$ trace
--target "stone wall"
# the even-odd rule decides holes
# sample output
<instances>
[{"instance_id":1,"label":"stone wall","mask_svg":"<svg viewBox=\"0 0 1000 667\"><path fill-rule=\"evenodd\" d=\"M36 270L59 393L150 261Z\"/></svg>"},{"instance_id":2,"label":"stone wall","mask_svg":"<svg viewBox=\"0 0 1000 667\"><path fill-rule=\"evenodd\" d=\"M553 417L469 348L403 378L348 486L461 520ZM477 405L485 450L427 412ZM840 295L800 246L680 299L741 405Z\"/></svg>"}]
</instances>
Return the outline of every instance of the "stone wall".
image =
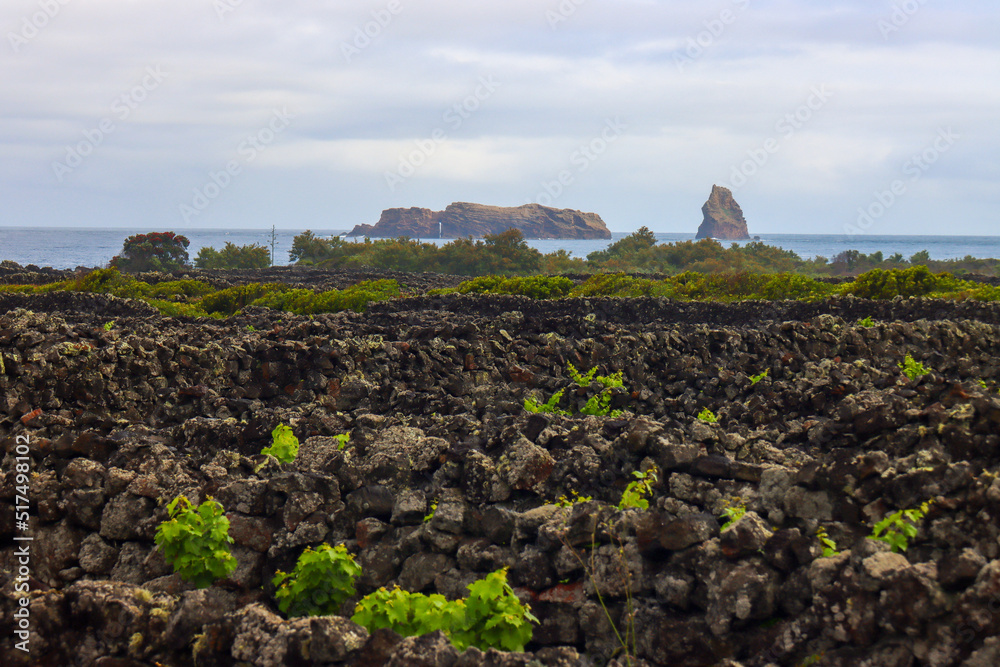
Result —
<instances>
[{"instance_id":1,"label":"stone wall","mask_svg":"<svg viewBox=\"0 0 1000 667\"><path fill-rule=\"evenodd\" d=\"M382 664L600 664L623 655L614 630L635 629L634 650L651 665L798 665L817 655L828 665L994 665L1000 655L1000 529L992 518L1000 511L1000 394L977 383L1000 378L1000 334L995 306L921 301L714 305L614 299L545 303L512 297L439 297L377 305L370 313L304 318L255 309L226 321L178 321L130 310L135 303L86 294L68 305L41 294L0 316L0 445L5 453L0 490L0 632L10 638L14 630L13 453L19 434L32 441L32 655L28 658L4 645L3 664ZM456 653L441 635L403 640L389 632L369 633L341 617L287 620L277 613L270 581L277 569L289 570L305 546L344 542L363 566L359 596L386 585L462 598L467 584L502 566L540 621L527 654ZM152 542L168 502L182 492L197 503L211 495L226 507L239 566L230 578L199 592L174 574ZM520 407L528 395L543 400L569 385L569 365L624 373L624 388L613 390L612 407L627 410L619 417L531 415ZM905 555L866 537L886 513L935 500ZM289 424L303 444L293 465L265 464L259 453L277 423ZM659 471L648 511L616 507L635 470ZM897 368L907 353L933 370L911 382ZM569 388L563 407L576 412L598 388ZM723 510L743 503L748 511L738 523L721 531ZM825 559L816 532L823 526L841 553ZM890 321L866 329L852 323L865 315ZM593 499L564 508L556 502L575 493ZM715 425L695 419L705 407L719 416ZM350 432L345 449L331 436Z\"/></svg>"}]
</instances>

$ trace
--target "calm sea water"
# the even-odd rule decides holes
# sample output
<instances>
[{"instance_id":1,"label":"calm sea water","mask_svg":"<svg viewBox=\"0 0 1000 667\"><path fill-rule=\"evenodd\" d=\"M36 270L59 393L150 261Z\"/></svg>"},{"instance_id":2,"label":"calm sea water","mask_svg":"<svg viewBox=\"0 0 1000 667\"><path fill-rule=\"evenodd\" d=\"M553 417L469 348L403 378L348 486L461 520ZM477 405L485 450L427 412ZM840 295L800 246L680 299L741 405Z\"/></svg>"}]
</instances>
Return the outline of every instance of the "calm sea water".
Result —
<instances>
[{"instance_id":1,"label":"calm sea water","mask_svg":"<svg viewBox=\"0 0 1000 667\"><path fill-rule=\"evenodd\" d=\"M120 251L126 237L135 233L164 230L140 229L109 229L0 227L0 260L12 260L23 265L51 266L58 269L103 266ZM953 259L967 256L1000 258L1000 236L869 236L760 234L761 242L793 251L804 259L822 256L829 258L845 250L854 249L867 254L881 250L886 257L897 252L908 258L921 250L928 250L932 259ZM194 258L202 247L222 248L227 241L241 246L254 243L270 247L271 230L262 229L192 229L181 232L190 239L189 255ZM563 249L576 256L585 257L588 253L606 248L613 241L623 237L628 233L613 233L613 240L544 240L528 241L529 245L545 253ZM276 230L275 256L277 264L286 264L294 236L305 230ZM694 234L662 234L655 235L662 242L693 240ZM345 232L343 230L314 230L321 237ZM448 240L428 239L432 243L444 243Z\"/></svg>"}]
</instances>

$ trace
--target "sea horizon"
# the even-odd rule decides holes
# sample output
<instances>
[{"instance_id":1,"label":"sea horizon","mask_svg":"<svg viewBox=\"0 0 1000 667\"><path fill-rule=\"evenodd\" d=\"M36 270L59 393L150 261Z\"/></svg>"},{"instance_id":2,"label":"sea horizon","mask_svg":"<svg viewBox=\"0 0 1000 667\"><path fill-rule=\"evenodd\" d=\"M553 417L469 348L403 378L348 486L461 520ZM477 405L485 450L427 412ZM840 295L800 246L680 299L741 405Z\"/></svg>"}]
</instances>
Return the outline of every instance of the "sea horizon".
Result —
<instances>
[{"instance_id":1,"label":"sea horizon","mask_svg":"<svg viewBox=\"0 0 1000 667\"><path fill-rule=\"evenodd\" d=\"M0 260L11 260L23 266L31 265L61 269L105 266L121 249L125 238L134 234L155 231L175 231L192 241L188 249L192 262L202 247L221 248L227 241L239 245L258 244L270 248L272 230L268 228L178 228L171 230L143 226L123 227L0 227ZM845 250L856 250L865 254L881 251L887 257L897 252L907 258L925 249L933 260L960 259L970 255L977 258L1000 258L1000 236L966 235L892 235L772 234L756 231L752 233L760 242L794 252L804 260L822 256L828 259ZM564 249L573 256L583 257L633 233L612 231L612 239L528 239L527 244L545 254ZM304 232L306 228L275 229L275 265L289 265L288 254L295 236ZM654 232L657 241L663 243L694 240L696 233ZM346 234L349 230L309 228L314 234L324 237ZM416 239L437 244L450 242L453 238ZM720 240L723 244L756 242L755 238L739 241Z\"/></svg>"}]
</instances>

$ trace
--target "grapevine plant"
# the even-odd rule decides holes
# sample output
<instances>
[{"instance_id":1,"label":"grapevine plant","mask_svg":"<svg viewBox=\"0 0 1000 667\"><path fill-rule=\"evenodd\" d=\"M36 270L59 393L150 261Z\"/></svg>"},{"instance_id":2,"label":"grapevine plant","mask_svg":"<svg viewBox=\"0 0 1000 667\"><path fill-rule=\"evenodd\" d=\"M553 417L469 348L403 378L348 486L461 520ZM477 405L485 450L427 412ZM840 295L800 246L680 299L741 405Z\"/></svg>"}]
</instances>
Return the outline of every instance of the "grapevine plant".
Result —
<instances>
[{"instance_id":1,"label":"grapevine plant","mask_svg":"<svg viewBox=\"0 0 1000 667\"><path fill-rule=\"evenodd\" d=\"M361 600L356 607L352 620L372 632L378 629L388 628L405 637L426 634L440 630L447 633L457 624L463 608L455 602L448 601L440 594L427 595L405 591L396 586L392 589L381 588Z\"/></svg>"},{"instance_id":2,"label":"grapevine plant","mask_svg":"<svg viewBox=\"0 0 1000 667\"><path fill-rule=\"evenodd\" d=\"M272 431L272 445L263 449L261 453L265 455L270 455L276 458L280 463L293 463L297 456L299 447L299 442L291 428L282 424L278 424Z\"/></svg>"},{"instance_id":3,"label":"grapevine plant","mask_svg":"<svg viewBox=\"0 0 1000 667\"><path fill-rule=\"evenodd\" d=\"M932 501L923 502L918 508L900 510L885 517L873 526L873 531L869 538L889 544L893 552L908 551L909 541L918 535L918 525L926 515Z\"/></svg>"},{"instance_id":4,"label":"grapevine plant","mask_svg":"<svg viewBox=\"0 0 1000 667\"><path fill-rule=\"evenodd\" d=\"M611 396L610 389L623 387L623 373L620 371L607 376L596 375L597 367L591 368L586 374L582 374L571 364L567 364L567 371L571 379L577 386L585 388L590 386L592 382L597 382L605 387L599 393L590 397L584 407L580 409L580 414L595 416L606 416L617 417L622 414L622 410L611 410L610 406ZM558 405L566 389L560 389L552 395L546 403L539 403L535 398L525 398L524 407L526 411L534 413L549 413L569 416L570 412L560 409Z\"/></svg>"},{"instance_id":5,"label":"grapevine plant","mask_svg":"<svg viewBox=\"0 0 1000 667\"><path fill-rule=\"evenodd\" d=\"M228 535L229 521L225 516L222 505L210 497L196 509L185 496L180 495L166 506L171 519L160 524L155 535L155 541L168 561L182 578L193 583L200 588L208 587L217 580L226 577L236 569L237 561L230 553L229 546L234 540Z\"/></svg>"},{"instance_id":6,"label":"grapevine plant","mask_svg":"<svg viewBox=\"0 0 1000 667\"><path fill-rule=\"evenodd\" d=\"M494 648L507 651L521 652L532 637L532 624L539 621L514 593L507 580L507 570L505 568L494 572L468 586L469 594L465 599L449 601L439 594L428 595L404 591L396 587L391 590L382 588L359 601L352 620L372 631L387 627L404 636L412 636L442 630L459 650L474 646L484 651Z\"/></svg>"},{"instance_id":7,"label":"grapevine plant","mask_svg":"<svg viewBox=\"0 0 1000 667\"><path fill-rule=\"evenodd\" d=\"M451 641L460 651L472 645L484 651L492 647L508 651L522 652L532 636L532 623L539 623L538 619L530 613L530 608L520 602L507 581L507 570L505 568L494 572L468 586L469 596L464 600L455 601L465 610L449 634Z\"/></svg>"},{"instance_id":8,"label":"grapevine plant","mask_svg":"<svg viewBox=\"0 0 1000 667\"><path fill-rule=\"evenodd\" d=\"M619 510L632 508L645 510L649 508L649 499L652 494L652 485L656 483L658 469L655 466L646 472L636 471L632 473L636 480L629 483L624 492L618 506Z\"/></svg>"},{"instance_id":9,"label":"grapevine plant","mask_svg":"<svg viewBox=\"0 0 1000 667\"><path fill-rule=\"evenodd\" d=\"M507 580L507 569L501 569L468 586L469 594L465 599L450 601L439 594L428 595L401 590L398 586L391 589L381 588L357 602L352 620L372 631L387 627L404 636L414 636L442 630L460 651L472 645L485 651L494 648L510 651L522 651L533 635L531 624L539 621L514 593ZM342 544L335 547L325 544L315 550L306 548L292 573L278 572L273 580L279 608L289 616L335 615L344 601L355 594L354 582L362 570Z\"/></svg>"},{"instance_id":10,"label":"grapevine plant","mask_svg":"<svg viewBox=\"0 0 1000 667\"><path fill-rule=\"evenodd\" d=\"M323 544L317 549L307 548L300 557L292 573L277 572L272 582L277 588L275 595L280 609L289 616L330 615L338 613L341 604L349 597L355 594L354 580L361 574L361 568L342 544L332 548L329 544Z\"/></svg>"},{"instance_id":11,"label":"grapevine plant","mask_svg":"<svg viewBox=\"0 0 1000 667\"><path fill-rule=\"evenodd\" d=\"M930 369L920 362L914 360L910 354L906 354L904 361L898 364L899 367L902 371L911 381L929 373Z\"/></svg>"}]
</instances>

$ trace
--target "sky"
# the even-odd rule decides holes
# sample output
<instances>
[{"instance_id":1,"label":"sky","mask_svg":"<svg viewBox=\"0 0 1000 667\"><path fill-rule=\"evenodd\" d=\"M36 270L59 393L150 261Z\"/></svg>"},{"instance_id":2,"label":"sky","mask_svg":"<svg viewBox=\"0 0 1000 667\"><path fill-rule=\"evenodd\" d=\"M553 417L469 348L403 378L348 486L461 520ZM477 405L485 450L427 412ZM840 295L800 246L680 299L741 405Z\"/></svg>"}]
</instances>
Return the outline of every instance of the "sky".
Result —
<instances>
[{"instance_id":1,"label":"sky","mask_svg":"<svg viewBox=\"0 0 1000 667\"><path fill-rule=\"evenodd\" d=\"M182 230L197 228L283 228L335 230L376 222L386 207L422 207L438 210L457 200L509 207L534 203L598 213L613 231L695 232L713 184L732 188L753 233L1000 235L1000 4L993 0L435 0L280 0L3 0L0 20L0 226L122 227Z\"/></svg>"}]
</instances>

